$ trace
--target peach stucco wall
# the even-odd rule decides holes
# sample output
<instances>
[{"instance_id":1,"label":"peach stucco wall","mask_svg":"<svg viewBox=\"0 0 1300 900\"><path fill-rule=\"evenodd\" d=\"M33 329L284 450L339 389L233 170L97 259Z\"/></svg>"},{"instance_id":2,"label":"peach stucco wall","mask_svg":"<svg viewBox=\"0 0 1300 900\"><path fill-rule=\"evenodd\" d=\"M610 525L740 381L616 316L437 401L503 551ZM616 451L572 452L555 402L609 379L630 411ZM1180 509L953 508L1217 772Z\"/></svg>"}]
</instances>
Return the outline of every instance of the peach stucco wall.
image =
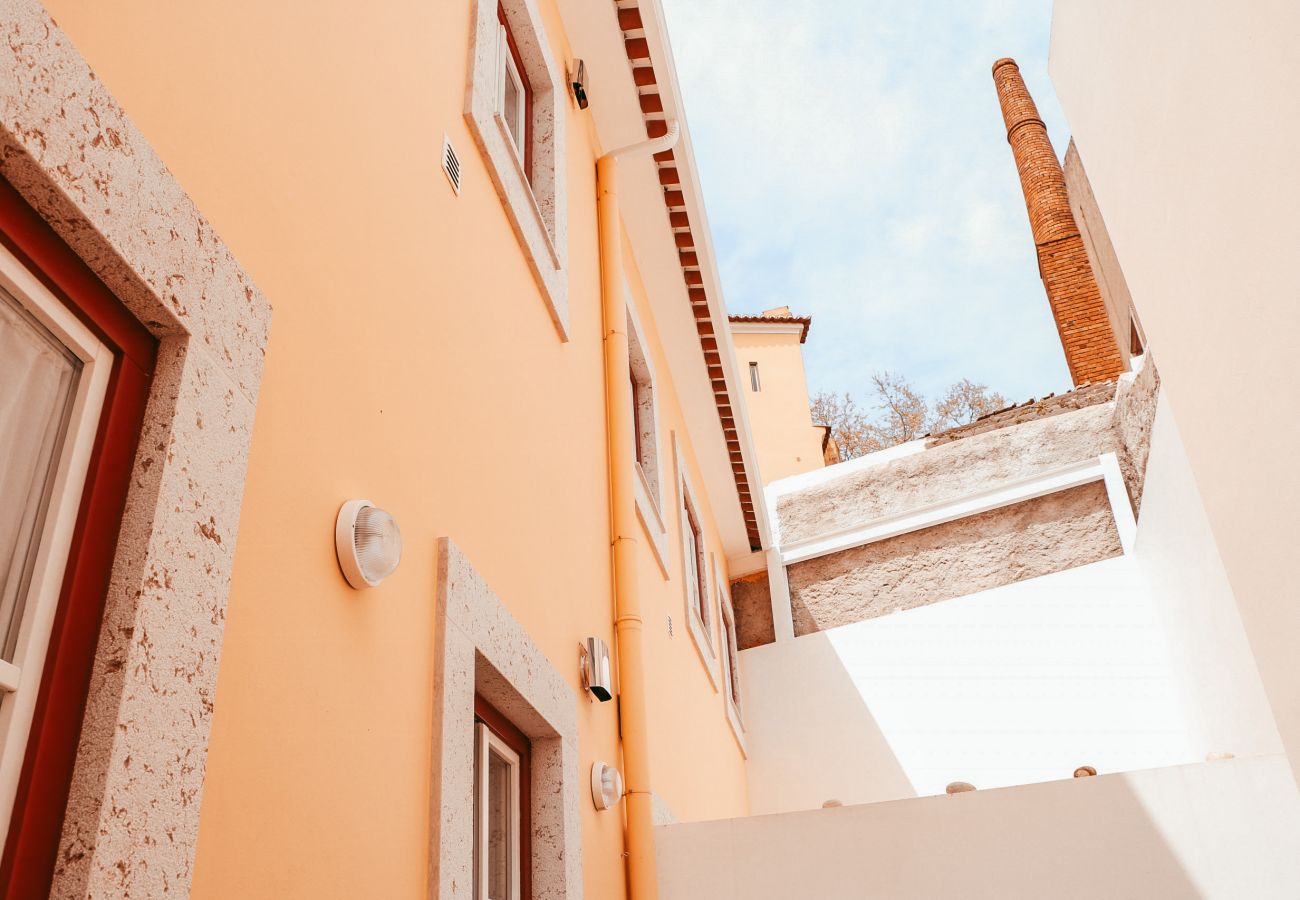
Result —
<instances>
[{"instance_id":1,"label":"peach stucco wall","mask_svg":"<svg viewBox=\"0 0 1300 900\"><path fill-rule=\"evenodd\" d=\"M427 868L436 539L450 535L577 693L576 643L591 633L612 640L593 134L586 115L567 105L571 342L561 343L463 118L471 3L394 1L377 8L303 2L195 4L51 0L52 12L276 308L244 499L204 792L194 897L424 897ZM666 578L647 551L641 561L651 693L651 750L656 792L681 820L741 815L747 808L743 762L722 705L684 627L676 492L670 455L664 471L669 570ZM404 532L404 563L382 588L360 594L345 587L334 559L331 527L340 502L364 495L394 513ZM622 816L582 805L586 896L612 898L622 893ZM660 379L661 446L670 454L674 431L688 467L697 465L635 268L635 248L627 248L629 279ZM615 706L579 701L580 764L619 760ZM436 165L444 130L461 152L464 192L456 198ZM540 3L557 60L569 59L556 11ZM701 494L708 541L724 565L706 497Z\"/></svg>"},{"instance_id":2,"label":"peach stucco wall","mask_svg":"<svg viewBox=\"0 0 1300 900\"><path fill-rule=\"evenodd\" d=\"M733 337L744 397L763 479L767 483L789 476L823 467L822 430L813 426L809 410L809 398L799 334L737 333ZM755 392L751 389L749 367L751 362L758 362L761 391Z\"/></svg>"},{"instance_id":3,"label":"peach stucco wall","mask_svg":"<svg viewBox=\"0 0 1300 900\"><path fill-rule=\"evenodd\" d=\"M1056 0L1050 71L1153 353L1270 703L1294 770L1300 771L1300 611L1295 580L1295 539L1300 530L1300 486L1295 459L1300 426L1289 401L1298 390L1295 252L1300 183L1295 173L1294 147L1300 128L1294 92L1300 68L1295 42L1300 30L1300 5L1284 0L1237 5L1207 0Z\"/></svg>"}]
</instances>

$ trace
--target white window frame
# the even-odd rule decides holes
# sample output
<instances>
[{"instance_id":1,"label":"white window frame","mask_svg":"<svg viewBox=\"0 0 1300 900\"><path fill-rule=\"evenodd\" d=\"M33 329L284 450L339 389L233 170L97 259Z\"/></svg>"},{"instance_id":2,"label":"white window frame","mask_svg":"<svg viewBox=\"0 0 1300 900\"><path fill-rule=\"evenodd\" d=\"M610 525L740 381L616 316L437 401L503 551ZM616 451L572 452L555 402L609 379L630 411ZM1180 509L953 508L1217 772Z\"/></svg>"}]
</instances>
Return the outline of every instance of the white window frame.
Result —
<instances>
[{"instance_id":1,"label":"white window frame","mask_svg":"<svg viewBox=\"0 0 1300 900\"><path fill-rule=\"evenodd\" d=\"M710 580L709 561L710 555L705 534L702 510L681 453L681 448L674 433L674 453L677 469L678 500L683 601L686 608L684 617L694 644L715 691L720 688L719 664L712 633L715 616L709 589ZM690 567L688 563L688 535L692 534L688 512L688 504L700 526L698 565L702 567L697 584L704 593L698 605L692 602Z\"/></svg>"},{"instance_id":2,"label":"white window frame","mask_svg":"<svg viewBox=\"0 0 1300 900\"><path fill-rule=\"evenodd\" d=\"M715 565L715 571L718 576L716 589L718 593L720 616L721 666L723 677L723 692L728 722L743 754L747 757L747 744L742 710L743 702L743 692L739 677L741 665L736 635L734 607L720 570Z\"/></svg>"},{"instance_id":3,"label":"white window frame","mask_svg":"<svg viewBox=\"0 0 1300 900\"><path fill-rule=\"evenodd\" d=\"M521 866L531 864L531 860L522 860L520 826L521 767L519 755L484 723L480 721L476 723L476 737L475 788L476 792L474 841L476 861L475 900L519 900L521 889ZM489 853L488 841L489 755L493 751L506 762L510 772L509 822L507 830L509 843L510 875L509 895L505 897L489 897L487 892Z\"/></svg>"},{"instance_id":4,"label":"white window frame","mask_svg":"<svg viewBox=\"0 0 1300 900\"><path fill-rule=\"evenodd\" d=\"M630 364L633 377L640 381L642 398L639 420L642 433L641 442L648 460L634 459L634 495L636 511L663 579L668 580L670 576L667 528L664 517L663 444L660 439L658 394L656 374L628 283L624 280L624 291ZM632 402L639 402L634 392Z\"/></svg>"},{"instance_id":5,"label":"white window frame","mask_svg":"<svg viewBox=\"0 0 1300 900\"><path fill-rule=\"evenodd\" d=\"M503 88L503 55L510 55L503 41L497 0L474 0L465 119L499 196L561 340L569 340L567 208L565 133L569 93L563 70L553 57L536 0L499 0L516 47L531 94L531 118L524 129L531 149L532 172L525 172L526 150L517 145L501 112ZM463 183L462 192L473 188Z\"/></svg>"},{"instance_id":6,"label":"white window frame","mask_svg":"<svg viewBox=\"0 0 1300 900\"><path fill-rule=\"evenodd\" d=\"M759 370L759 363L756 361L751 361L748 363L751 388L751 392L761 392L761 382Z\"/></svg>"},{"instance_id":7,"label":"white window frame","mask_svg":"<svg viewBox=\"0 0 1300 900\"><path fill-rule=\"evenodd\" d=\"M113 354L55 295L7 249L0 245L0 284L37 320L81 361L82 367L74 394L65 437L58 459L19 629L13 664L0 660L0 779L0 835L7 834L47 652L92 449L96 437L114 359Z\"/></svg>"},{"instance_id":8,"label":"white window frame","mask_svg":"<svg viewBox=\"0 0 1300 900\"><path fill-rule=\"evenodd\" d=\"M519 158L521 165L525 164L527 143L531 138L531 128L527 118L528 106L527 90L509 47L509 32L505 26L498 22L499 35L498 48L499 65L498 70L499 80L497 102L497 112L506 123L508 136ZM510 122L507 113L505 99L507 82L513 83L520 99L514 122Z\"/></svg>"}]
</instances>

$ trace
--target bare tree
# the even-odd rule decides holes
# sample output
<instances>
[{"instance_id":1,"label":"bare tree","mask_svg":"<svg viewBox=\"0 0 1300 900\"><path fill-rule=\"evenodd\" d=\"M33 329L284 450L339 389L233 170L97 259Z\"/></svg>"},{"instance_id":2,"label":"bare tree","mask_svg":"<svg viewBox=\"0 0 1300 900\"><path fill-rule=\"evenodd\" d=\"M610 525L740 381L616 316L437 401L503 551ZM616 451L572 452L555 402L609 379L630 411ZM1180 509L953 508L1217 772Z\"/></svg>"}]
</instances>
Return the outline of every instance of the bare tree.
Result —
<instances>
[{"instance_id":1,"label":"bare tree","mask_svg":"<svg viewBox=\"0 0 1300 900\"><path fill-rule=\"evenodd\" d=\"M814 422L831 426L831 436L838 446L842 460L848 460L975 420L981 416L1005 407L1008 401L999 393L989 391L987 386L963 379L953 385L932 404L903 376L886 371L874 374L870 381L875 402L870 413L863 412L852 395L820 392L812 399L811 410Z\"/></svg>"},{"instance_id":2,"label":"bare tree","mask_svg":"<svg viewBox=\"0 0 1300 900\"><path fill-rule=\"evenodd\" d=\"M841 460L851 459L883 448L873 434L867 417L857 406L856 402L848 393L836 394L822 391L812 399L811 412L814 423L830 426L832 439L838 447Z\"/></svg>"},{"instance_id":3,"label":"bare tree","mask_svg":"<svg viewBox=\"0 0 1300 900\"><path fill-rule=\"evenodd\" d=\"M934 403L931 421L928 426L928 431L933 432L941 431L974 421L983 416L1009 406L1006 398L998 392L990 392L986 386L964 378L949 388L943 396Z\"/></svg>"}]
</instances>

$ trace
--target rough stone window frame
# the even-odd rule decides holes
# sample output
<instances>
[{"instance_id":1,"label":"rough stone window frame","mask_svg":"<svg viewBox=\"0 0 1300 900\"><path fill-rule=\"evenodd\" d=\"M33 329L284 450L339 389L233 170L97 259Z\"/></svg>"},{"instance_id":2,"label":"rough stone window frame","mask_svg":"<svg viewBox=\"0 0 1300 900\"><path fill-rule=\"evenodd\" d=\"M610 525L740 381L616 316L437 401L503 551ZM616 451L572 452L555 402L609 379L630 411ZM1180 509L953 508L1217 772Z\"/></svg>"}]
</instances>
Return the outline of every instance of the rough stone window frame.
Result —
<instances>
[{"instance_id":1,"label":"rough stone window frame","mask_svg":"<svg viewBox=\"0 0 1300 900\"><path fill-rule=\"evenodd\" d=\"M663 578L669 579L667 530L663 515L663 466L659 435L659 411L656 373L648 352L643 330L629 290L625 282L624 291L626 302L629 358L632 377L640 388L633 395L633 403L639 403L634 419L640 431L641 458L632 461L636 476L634 483L634 497L637 514Z\"/></svg>"},{"instance_id":2,"label":"rough stone window frame","mask_svg":"<svg viewBox=\"0 0 1300 900\"><path fill-rule=\"evenodd\" d=\"M742 716L743 696L740 679L740 660L736 635L734 608L720 569L716 569L718 576L715 584L719 599L720 621L720 640L722 644L721 663L723 682L724 703L729 724L743 755L748 756L746 734Z\"/></svg>"},{"instance_id":3,"label":"rough stone window frame","mask_svg":"<svg viewBox=\"0 0 1300 900\"><path fill-rule=\"evenodd\" d=\"M682 600L685 608L684 617L701 662L708 674L715 691L720 689L719 661L712 638L713 611L711 595L716 592L708 590L713 578L710 573L700 505L696 499L699 495L695 488L683 459L680 446L674 433L674 455L677 472L679 523L679 553L682 576ZM687 584L688 574L686 550L686 533L691 527L688 515L688 506L700 524L699 553L701 570L700 575L701 602L699 611L692 605Z\"/></svg>"},{"instance_id":4,"label":"rough stone window frame","mask_svg":"<svg viewBox=\"0 0 1300 900\"><path fill-rule=\"evenodd\" d=\"M432 805L430 833L430 897L469 897L473 886L475 695L480 696L525 735L531 744L531 878L533 900L581 900L583 895L576 694L450 538L439 540L433 691Z\"/></svg>"},{"instance_id":5,"label":"rough stone window frame","mask_svg":"<svg viewBox=\"0 0 1300 900\"><path fill-rule=\"evenodd\" d=\"M113 560L50 894L58 897L187 894L192 876L215 689L248 454L271 315L268 302L69 40L37 0L13 0L6 9L8 36L0 66L0 173L159 342L154 373Z\"/></svg>"},{"instance_id":6,"label":"rough stone window frame","mask_svg":"<svg viewBox=\"0 0 1300 900\"><path fill-rule=\"evenodd\" d=\"M563 74L551 53L536 0L475 0L474 5L465 117L560 336L566 342L569 338L565 148L566 91ZM498 105L500 38L500 13L504 15L531 90L531 118L528 124L527 152L519 154Z\"/></svg>"}]
</instances>

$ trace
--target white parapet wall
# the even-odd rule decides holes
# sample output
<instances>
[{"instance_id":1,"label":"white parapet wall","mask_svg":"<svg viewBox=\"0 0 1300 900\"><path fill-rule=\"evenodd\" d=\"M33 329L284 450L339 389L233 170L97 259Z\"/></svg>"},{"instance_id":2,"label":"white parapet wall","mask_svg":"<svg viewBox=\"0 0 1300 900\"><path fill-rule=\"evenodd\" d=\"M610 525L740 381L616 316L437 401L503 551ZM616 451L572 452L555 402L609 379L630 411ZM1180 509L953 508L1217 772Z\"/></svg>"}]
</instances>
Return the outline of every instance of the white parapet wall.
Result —
<instances>
[{"instance_id":1,"label":"white parapet wall","mask_svg":"<svg viewBox=\"0 0 1300 900\"><path fill-rule=\"evenodd\" d=\"M1300 809L1288 765L1282 756L1266 756L877 804L658 827L657 832L660 900L788 900L804 898L888 900L1155 900L1293 900L1300 884Z\"/></svg>"},{"instance_id":2,"label":"white parapet wall","mask_svg":"<svg viewBox=\"0 0 1300 900\"><path fill-rule=\"evenodd\" d=\"M851 805L942 793L947 783L964 780L982 789L1062 779L1082 764L1110 773L1198 762L1222 752L1244 757L1279 753L1282 747L1172 419L1163 401L1155 418L1141 518L1129 554L746 650L740 653L748 729L750 806L755 814L814 809L831 799Z\"/></svg>"},{"instance_id":3,"label":"white parapet wall","mask_svg":"<svg viewBox=\"0 0 1300 900\"><path fill-rule=\"evenodd\" d=\"M1135 558L1160 612L1183 705L1187 712L1190 739L1199 755L1228 750L1240 756L1280 753L1283 748L1234 597L1223 567L1169 403L1161 396L1155 416Z\"/></svg>"},{"instance_id":4,"label":"white parapet wall","mask_svg":"<svg viewBox=\"0 0 1300 900\"><path fill-rule=\"evenodd\" d=\"M750 808L755 814L817 808L826 800L860 803L942 793L949 782L964 781L985 789L1069 777L1076 767L1090 764L1103 773L1195 762L1159 615L1131 556L1125 556L745 651L741 655L749 736Z\"/></svg>"}]
</instances>

